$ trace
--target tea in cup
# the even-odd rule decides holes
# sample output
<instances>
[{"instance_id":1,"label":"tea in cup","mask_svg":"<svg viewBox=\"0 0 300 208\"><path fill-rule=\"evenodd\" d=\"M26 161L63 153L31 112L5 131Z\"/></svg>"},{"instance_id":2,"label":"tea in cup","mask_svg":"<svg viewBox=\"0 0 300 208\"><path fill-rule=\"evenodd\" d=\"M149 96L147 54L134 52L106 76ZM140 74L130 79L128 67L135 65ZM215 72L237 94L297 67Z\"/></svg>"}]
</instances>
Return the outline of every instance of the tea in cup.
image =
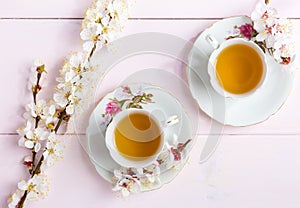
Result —
<instances>
[{"instance_id":1,"label":"tea in cup","mask_svg":"<svg viewBox=\"0 0 300 208\"><path fill-rule=\"evenodd\" d=\"M253 42L238 38L226 40L220 46L212 36L208 36L207 39L215 49L209 58L208 71L213 88L221 95L225 97L238 98L249 96L262 87L266 80L267 69L266 58L264 53L260 47Z\"/></svg>"},{"instance_id":2,"label":"tea in cup","mask_svg":"<svg viewBox=\"0 0 300 208\"><path fill-rule=\"evenodd\" d=\"M113 159L122 166L127 167L145 167L153 163L161 152L166 141L165 134L165 127L174 124L178 122L177 116L170 117L166 122L160 122L155 116L150 114L148 111L139 109L126 109L116 115L108 126L105 137L106 145Z\"/></svg>"}]
</instances>

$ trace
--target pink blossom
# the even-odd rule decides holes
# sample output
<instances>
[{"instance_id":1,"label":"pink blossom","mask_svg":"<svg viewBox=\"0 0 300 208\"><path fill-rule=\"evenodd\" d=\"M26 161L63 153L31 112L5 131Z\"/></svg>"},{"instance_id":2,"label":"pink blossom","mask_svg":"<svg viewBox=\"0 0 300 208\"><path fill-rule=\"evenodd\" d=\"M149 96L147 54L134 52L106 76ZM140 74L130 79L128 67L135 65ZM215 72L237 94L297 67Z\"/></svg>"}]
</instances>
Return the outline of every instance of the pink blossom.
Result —
<instances>
[{"instance_id":1,"label":"pink blossom","mask_svg":"<svg viewBox=\"0 0 300 208\"><path fill-rule=\"evenodd\" d=\"M121 110L119 105L118 102L114 101L112 101L108 103L105 110L107 113L112 115L115 114L119 113Z\"/></svg>"},{"instance_id":2,"label":"pink blossom","mask_svg":"<svg viewBox=\"0 0 300 208\"><path fill-rule=\"evenodd\" d=\"M129 87L128 86L124 86L123 89L124 94L125 93L129 93L127 94L131 93L131 91Z\"/></svg>"},{"instance_id":3,"label":"pink blossom","mask_svg":"<svg viewBox=\"0 0 300 208\"><path fill-rule=\"evenodd\" d=\"M252 24L246 24L241 26L240 27L240 33L245 37L249 39L251 38L254 32L254 29Z\"/></svg>"},{"instance_id":4,"label":"pink blossom","mask_svg":"<svg viewBox=\"0 0 300 208\"><path fill-rule=\"evenodd\" d=\"M181 156L181 151L179 151L179 150L172 147L171 148L171 153L173 154L175 162L176 161L180 161L182 159Z\"/></svg>"}]
</instances>

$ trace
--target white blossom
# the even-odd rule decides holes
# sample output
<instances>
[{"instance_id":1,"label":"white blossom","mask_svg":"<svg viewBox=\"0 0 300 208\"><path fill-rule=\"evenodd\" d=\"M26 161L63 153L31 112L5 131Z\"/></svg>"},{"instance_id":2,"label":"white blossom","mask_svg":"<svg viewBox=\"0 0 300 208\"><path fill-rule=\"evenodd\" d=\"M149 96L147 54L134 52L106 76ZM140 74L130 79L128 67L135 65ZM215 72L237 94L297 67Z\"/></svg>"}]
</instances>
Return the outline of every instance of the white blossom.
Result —
<instances>
[{"instance_id":1,"label":"white blossom","mask_svg":"<svg viewBox=\"0 0 300 208\"><path fill-rule=\"evenodd\" d=\"M43 110L43 114L41 115L41 119L44 123L46 127L46 128L51 129L55 128L54 127L54 125L58 120L56 112L56 106L54 104L50 104L50 102Z\"/></svg>"},{"instance_id":2,"label":"white blossom","mask_svg":"<svg viewBox=\"0 0 300 208\"><path fill-rule=\"evenodd\" d=\"M269 7L265 2L264 0L259 0L254 10L251 14L251 19L254 21L266 21L270 20L271 17L276 17L277 15L277 11L273 8Z\"/></svg>"},{"instance_id":3,"label":"white blossom","mask_svg":"<svg viewBox=\"0 0 300 208\"><path fill-rule=\"evenodd\" d=\"M285 64L283 59L285 58L289 58L291 60L287 60L285 61L292 62L293 62L295 57L296 52L295 47L295 42L290 38L284 38L282 39L277 41L274 45L274 50L273 55L276 61L280 63Z\"/></svg>"},{"instance_id":4,"label":"white blossom","mask_svg":"<svg viewBox=\"0 0 300 208\"><path fill-rule=\"evenodd\" d=\"M27 120L25 128L24 126L23 126L17 129L17 134L18 132L19 136L21 136L18 142L18 145L24 147L25 145L25 137L24 137L28 132L32 131L33 127L33 125L31 121L29 120Z\"/></svg>"},{"instance_id":5,"label":"white blossom","mask_svg":"<svg viewBox=\"0 0 300 208\"><path fill-rule=\"evenodd\" d=\"M61 108L65 108L67 115L72 115L83 111L81 110L86 108L88 102L85 101L90 100L93 95L93 90L98 82L94 81L99 79L97 73L93 73L93 67L89 63L86 56L81 53L73 53L69 59L65 64L61 71L61 78L57 79L59 83L57 86L57 91L54 96L54 100Z\"/></svg>"},{"instance_id":6,"label":"white blossom","mask_svg":"<svg viewBox=\"0 0 300 208\"><path fill-rule=\"evenodd\" d=\"M54 132L52 132L49 136L45 147L46 147L44 152L43 154L44 158L43 165L47 166L45 167L49 167L51 166L57 161L63 158L63 151L65 147L61 140L57 139L57 138Z\"/></svg>"},{"instance_id":7,"label":"white blossom","mask_svg":"<svg viewBox=\"0 0 300 208\"><path fill-rule=\"evenodd\" d=\"M131 193L137 193L141 192L143 186L144 187L154 187L160 185L160 168L158 163L155 163L145 168L130 168L120 167L119 169L115 169L114 172L114 178L116 179L115 184L113 188L113 191L120 191L124 197L128 196Z\"/></svg>"},{"instance_id":8,"label":"white blossom","mask_svg":"<svg viewBox=\"0 0 300 208\"><path fill-rule=\"evenodd\" d=\"M23 126L17 129L17 133L21 136L22 136L22 137L26 135L26 133L32 130L33 125L31 121L29 120L26 121L26 125L25 127Z\"/></svg>"},{"instance_id":9,"label":"white blossom","mask_svg":"<svg viewBox=\"0 0 300 208\"><path fill-rule=\"evenodd\" d=\"M68 92L59 92L55 93L53 98L56 103L57 104L61 107L65 107L66 106L68 102L68 98L69 96Z\"/></svg>"},{"instance_id":10,"label":"white blossom","mask_svg":"<svg viewBox=\"0 0 300 208\"><path fill-rule=\"evenodd\" d=\"M143 169L143 172L142 183L148 184L148 183L156 185L161 183L160 180L159 175L160 177L160 169L158 165L159 164L153 164L148 167Z\"/></svg>"},{"instance_id":11,"label":"white blossom","mask_svg":"<svg viewBox=\"0 0 300 208\"><path fill-rule=\"evenodd\" d=\"M100 34L103 30L102 24L96 23L89 23L85 29L83 29L81 33L80 34L80 35L82 39L82 40L86 40L97 41L98 39L98 37L96 36L100 35Z\"/></svg>"},{"instance_id":12,"label":"white blossom","mask_svg":"<svg viewBox=\"0 0 300 208\"><path fill-rule=\"evenodd\" d=\"M59 83L57 87L57 91L54 95L54 98L53 98L57 105L58 105L62 108L66 108L68 114L70 115L74 113L74 106L72 105L77 105L80 101L82 97L83 96L79 93L82 91L82 85L80 84L80 80L82 79L85 68L84 67L84 61L86 57L81 53L73 53L69 59L70 60L66 62L61 71L61 77L57 80Z\"/></svg>"},{"instance_id":13,"label":"white blossom","mask_svg":"<svg viewBox=\"0 0 300 208\"><path fill-rule=\"evenodd\" d=\"M37 76L38 72L37 70L38 68L43 66L44 68L45 66L41 59L36 59L34 62L34 63L31 69L31 75L29 79L28 85L28 89L31 91L34 91L35 87L37 83ZM37 90L41 90L44 86L45 88L45 79L43 78L41 78L40 82L38 87L40 88Z\"/></svg>"},{"instance_id":14,"label":"white blossom","mask_svg":"<svg viewBox=\"0 0 300 208\"><path fill-rule=\"evenodd\" d=\"M139 193L141 190L141 184L138 177L135 175L129 174L125 172L129 171L125 168L122 167L119 169L114 170L114 175L117 180L116 184L115 185L112 190L115 191L120 191L123 196L125 197L129 196L130 193Z\"/></svg>"},{"instance_id":15,"label":"white blossom","mask_svg":"<svg viewBox=\"0 0 300 208\"><path fill-rule=\"evenodd\" d=\"M32 117L36 118L37 116L41 116L43 112L43 108L44 110L46 106L46 101L42 99L39 99L36 104L32 103L29 104L25 107L26 111L30 113Z\"/></svg>"},{"instance_id":16,"label":"white blossom","mask_svg":"<svg viewBox=\"0 0 300 208\"><path fill-rule=\"evenodd\" d=\"M36 128L32 131L32 130L27 132L25 136L23 137L24 139L24 146L29 149L34 149L35 152L38 152L40 150L41 146L41 142L47 139L49 132L43 128L38 128L40 127ZM20 141L19 143L21 143Z\"/></svg>"},{"instance_id":17,"label":"white blossom","mask_svg":"<svg viewBox=\"0 0 300 208\"><path fill-rule=\"evenodd\" d=\"M94 47L101 48L105 44L109 43L117 38L119 34L123 29L126 22L128 18L129 1L121 0L108 0L103 2L97 2L96 5L91 7L87 10L85 20L83 21L82 28L81 36L82 40L87 41L83 45L84 50L90 53Z\"/></svg>"},{"instance_id":18,"label":"white blossom","mask_svg":"<svg viewBox=\"0 0 300 208\"><path fill-rule=\"evenodd\" d=\"M256 40L261 42L262 41L266 41L267 47L272 47L275 41L275 37L273 36L274 32L274 28L273 26L275 22L277 13L276 10L273 9L266 5L264 1L260 0L256 6L255 10L252 12L251 17L254 23L254 28L258 33L257 37L256 35Z\"/></svg>"},{"instance_id":19,"label":"white blossom","mask_svg":"<svg viewBox=\"0 0 300 208\"><path fill-rule=\"evenodd\" d=\"M8 201L8 208L15 208L16 206L19 202L22 196L22 192L18 189L16 191L9 196Z\"/></svg>"},{"instance_id":20,"label":"white blossom","mask_svg":"<svg viewBox=\"0 0 300 208\"><path fill-rule=\"evenodd\" d=\"M275 60L282 64L288 64L292 62L294 58L295 54L294 45L294 41L292 40L293 34L293 25L291 21L285 18L279 18L275 9L269 7L265 2L261 0L256 6L255 10L251 13L251 18L254 24L254 28L258 33L256 37L255 36L256 41L261 42L265 42L266 48L271 50Z\"/></svg>"},{"instance_id":21,"label":"white blossom","mask_svg":"<svg viewBox=\"0 0 300 208\"><path fill-rule=\"evenodd\" d=\"M18 189L22 191L27 191L27 199L30 200L37 199L41 197L43 198L48 195L49 189L49 185L47 176L44 174L37 174L27 181L23 180L18 183Z\"/></svg>"},{"instance_id":22,"label":"white blossom","mask_svg":"<svg viewBox=\"0 0 300 208\"><path fill-rule=\"evenodd\" d=\"M72 70L78 72L75 74L79 74L80 72L81 67L82 69L82 64L84 60L85 56L81 53L75 53L71 55L69 59L70 67L71 65Z\"/></svg>"},{"instance_id":23,"label":"white blossom","mask_svg":"<svg viewBox=\"0 0 300 208\"><path fill-rule=\"evenodd\" d=\"M34 60L34 63L33 68L35 69L44 65L43 61L39 58L38 58Z\"/></svg>"},{"instance_id":24,"label":"white blossom","mask_svg":"<svg viewBox=\"0 0 300 208\"><path fill-rule=\"evenodd\" d=\"M24 113L24 117L27 121L27 125L33 126L36 121L35 119L38 118L40 128L41 127L45 127L49 129L53 129L54 125L57 121L58 120L56 112L56 107L55 105L50 103L50 102L47 103L46 101L41 99L42 100L37 100L37 104L32 103L27 105L26 108L26 112ZM17 131L22 132L22 129L27 130L27 128L22 127Z\"/></svg>"},{"instance_id":25,"label":"white blossom","mask_svg":"<svg viewBox=\"0 0 300 208\"><path fill-rule=\"evenodd\" d=\"M66 112L68 115L72 115L74 112L74 106L72 103L70 106L69 104L66 108Z\"/></svg>"}]
</instances>

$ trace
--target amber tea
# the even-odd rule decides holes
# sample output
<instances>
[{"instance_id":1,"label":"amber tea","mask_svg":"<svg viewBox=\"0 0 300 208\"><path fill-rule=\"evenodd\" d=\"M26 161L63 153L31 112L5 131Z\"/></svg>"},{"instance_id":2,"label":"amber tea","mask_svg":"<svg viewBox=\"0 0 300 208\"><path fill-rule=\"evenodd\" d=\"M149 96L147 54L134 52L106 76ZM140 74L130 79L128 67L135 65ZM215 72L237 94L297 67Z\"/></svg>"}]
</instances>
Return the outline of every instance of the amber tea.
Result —
<instances>
[{"instance_id":1,"label":"amber tea","mask_svg":"<svg viewBox=\"0 0 300 208\"><path fill-rule=\"evenodd\" d=\"M156 154L159 148L162 139L161 130L159 126L153 118L149 115L145 113L133 112L121 119L117 124L114 133L115 140L115 144L117 149L122 155L136 160L143 159L150 157Z\"/></svg>"},{"instance_id":2,"label":"amber tea","mask_svg":"<svg viewBox=\"0 0 300 208\"><path fill-rule=\"evenodd\" d=\"M263 62L260 56L252 47L242 44L234 44L226 48L217 56L215 65L216 71L216 75L219 82L223 89L230 93L235 94L243 94L249 92L257 87L261 80L263 76Z\"/></svg>"}]
</instances>

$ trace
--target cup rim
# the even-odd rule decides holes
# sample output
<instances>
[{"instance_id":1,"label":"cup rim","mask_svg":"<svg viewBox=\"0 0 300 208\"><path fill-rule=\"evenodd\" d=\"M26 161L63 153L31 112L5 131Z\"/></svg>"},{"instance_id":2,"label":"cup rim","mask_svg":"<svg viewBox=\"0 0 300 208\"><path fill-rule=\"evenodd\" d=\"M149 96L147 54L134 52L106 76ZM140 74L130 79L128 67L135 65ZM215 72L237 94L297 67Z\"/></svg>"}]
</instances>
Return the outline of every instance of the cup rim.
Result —
<instances>
[{"instance_id":1,"label":"cup rim","mask_svg":"<svg viewBox=\"0 0 300 208\"><path fill-rule=\"evenodd\" d=\"M165 136L163 128L161 124L157 118L153 115L150 114L151 118L156 122L160 130L161 134L161 140L160 145L156 152L153 156L148 157L143 160L135 161L129 159L124 156L115 148L114 143L114 132L118 122L127 115L134 112L144 113L148 115L149 115L149 111L148 111L144 109L126 109L116 114L116 115L112 121L107 127L105 134L105 143L108 150L113 160L120 165L124 167L132 167L139 168L146 167L154 163L157 158L162 151L165 144Z\"/></svg>"},{"instance_id":2,"label":"cup rim","mask_svg":"<svg viewBox=\"0 0 300 208\"><path fill-rule=\"evenodd\" d=\"M266 56L265 54L259 46L252 41L243 39L244 38L233 38L235 39L231 39L227 40L220 44L220 46L212 52L209 58L208 63L208 73L210 77L210 82L212 86L218 94L219 94L226 98L244 98L249 96L255 93L260 89L263 87L266 82L267 74L268 73ZM256 86L255 88L248 92L240 94L237 94L231 93L225 90L220 84L216 76L216 69L215 67L216 59L221 52L226 48L230 46L237 44L241 44L249 46L257 52L261 59L263 64L263 73L260 81Z\"/></svg>"}]
</instances>

